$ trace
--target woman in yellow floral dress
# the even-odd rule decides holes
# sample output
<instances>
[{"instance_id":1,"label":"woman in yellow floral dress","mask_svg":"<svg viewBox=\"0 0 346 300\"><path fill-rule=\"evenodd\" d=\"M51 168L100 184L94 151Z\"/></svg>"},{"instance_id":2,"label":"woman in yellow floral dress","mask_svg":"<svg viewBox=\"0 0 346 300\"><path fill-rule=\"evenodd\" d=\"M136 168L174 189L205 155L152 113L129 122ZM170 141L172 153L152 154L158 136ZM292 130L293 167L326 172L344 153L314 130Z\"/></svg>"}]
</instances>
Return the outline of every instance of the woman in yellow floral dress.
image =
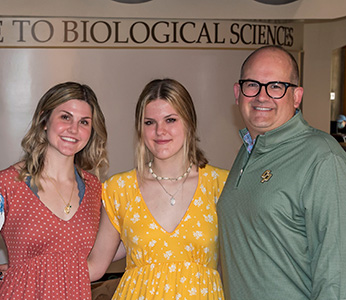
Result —
<instances>
[{"instance_id":1,"label":"woman in yellow floral dress","mask_svg":"<svg viewBox=\"0 0 346 300\"><path fill-rule=\"evenodd\" d=\"M127 259L125 272L112 299L134 299L138 300L161 299L224 299L220 277L217 269L218 263L218 230L216 204L228 175L228 171L211 166L197 145L198 140L196 132L197 118L192 100L186 89L177 81L170 79L150 81L141 93L136 109L136 126L138 142L136 150L137 164L136 169L112 176L103 185L103 198L104 208L101 219L100 228L95 244L89 259L89 266L91 281L102 276L112 259L121 239L125 246Z\"/></svg>"}]
</instances>

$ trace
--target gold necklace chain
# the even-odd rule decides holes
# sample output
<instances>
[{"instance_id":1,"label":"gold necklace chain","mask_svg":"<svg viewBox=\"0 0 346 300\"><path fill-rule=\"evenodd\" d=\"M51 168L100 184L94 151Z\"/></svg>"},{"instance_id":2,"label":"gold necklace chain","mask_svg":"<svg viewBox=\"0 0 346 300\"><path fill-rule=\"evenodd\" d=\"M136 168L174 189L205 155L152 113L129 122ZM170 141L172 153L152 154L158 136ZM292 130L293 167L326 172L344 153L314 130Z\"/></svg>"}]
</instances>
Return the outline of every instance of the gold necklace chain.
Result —
<instances>
[{"instance_id":1,"label":"gold necklace chain","mask_svg":"<svg viewBox=\"0 0 346 300\"><path fill-rule=\"evenodd\" d=\"M177 193L181 190L185 182L186 181L189 174L189 171L186 176L185 177L185 178L182 183L178 188L173 194L169 193L157 177L155 177L156 180L162 188L166 194L170 196L170 202L171 206L174 206L176 202L176 199L174 198Z\"/></svg>"},{"instance_id":2,"label":"gold necklace chain","mask_svg":"<svg viewBox=\"0 0 346 300\"><path fill-rule=\"evenodd\" d=\"M71 204L73 192L74 190L75 185L73 182L73 185L69 201L66 204L66 202L59 191L52 178L45 172L44 172L46 176L53 185L57 192L60 197L64 203L65 204L64 211L65 214L69 214L71 210L72 206Z\"/></svg>"}]
</instances>

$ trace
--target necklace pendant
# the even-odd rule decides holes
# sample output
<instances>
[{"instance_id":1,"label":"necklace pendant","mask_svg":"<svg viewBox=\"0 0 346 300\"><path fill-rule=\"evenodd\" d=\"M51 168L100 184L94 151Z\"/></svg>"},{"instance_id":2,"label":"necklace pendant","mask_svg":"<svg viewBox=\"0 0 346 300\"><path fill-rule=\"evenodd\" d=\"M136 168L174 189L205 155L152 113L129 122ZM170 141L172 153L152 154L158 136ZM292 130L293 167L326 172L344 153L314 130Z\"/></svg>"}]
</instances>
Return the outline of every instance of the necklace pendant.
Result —
<instances>
[{"instance_id":1,"label":"necklace pendant","mask_svg":"<svg viewBox=\"0 0 346 300\"><path fill-rule=\"evenodd\" d=\"M65 206L64 210L65 214L69 214L72 207L72 206L68 204L68 205Z\"/></svg>"},{"instance_id":2,"label":"necklace pendant","mask_svg":"<svg viewBox=\"0 0 346 300\"><path fill-rule=\"evenodd\" d=\"M173 197L171 197L170 202L171 206L174 206L176 202L175 198Z\"/></svg>"}]
</instances>

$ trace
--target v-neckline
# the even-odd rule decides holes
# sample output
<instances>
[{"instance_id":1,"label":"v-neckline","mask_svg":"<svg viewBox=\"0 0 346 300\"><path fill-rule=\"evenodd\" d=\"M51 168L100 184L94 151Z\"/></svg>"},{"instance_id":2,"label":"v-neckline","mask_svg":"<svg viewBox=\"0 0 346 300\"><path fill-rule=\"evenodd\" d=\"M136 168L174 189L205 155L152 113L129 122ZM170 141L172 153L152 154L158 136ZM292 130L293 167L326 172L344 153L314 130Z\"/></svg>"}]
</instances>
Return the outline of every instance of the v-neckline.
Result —
<instances>
[{"instance_id":1,"label":"v-neckline","mask_svg":"<svg viewBox=\"0 0 346 300\"><path fill-rule=\"evenodd\" d=\"M87 193L86 189L83 196L83 198L76 211L72 216L70 219L66 220L63 219L58 216L41 201L39 197L35 194L25 182L26 181L22 181L21 184L24 184L25 188L30 192L35 200L41 204L38 205L41 205L44 209L48 211L49 215L50 214L59 220L59 221L68 223L69 222L73 220L79 211L81 207L85 201L83 201L86 195L86 191ZM19 174L18 170L13 166L12 167L17 174Z\"/></svg>"},{"instance_id":2,"label":"v-neckline","mask_svg":"<svg viewBox=\"0 0 346 300\"><path fill-rule=\"evenodd\" d=\"M169 235L174 235L176 232L181 226L192 206L199 187L200 185L201 175L201 171L202 170L198 169L198 181L196 189L186 210L183 216L177 225L172 232L167 231L156 219L151 212L146 203L143 196L138 184L138 180L137 173L136 169L134 169L135 177L135 182L138 188L138 193L143 204L145 210L147 210L151 218L161 230L165 233Z\"/></svg>"}]
</instances>

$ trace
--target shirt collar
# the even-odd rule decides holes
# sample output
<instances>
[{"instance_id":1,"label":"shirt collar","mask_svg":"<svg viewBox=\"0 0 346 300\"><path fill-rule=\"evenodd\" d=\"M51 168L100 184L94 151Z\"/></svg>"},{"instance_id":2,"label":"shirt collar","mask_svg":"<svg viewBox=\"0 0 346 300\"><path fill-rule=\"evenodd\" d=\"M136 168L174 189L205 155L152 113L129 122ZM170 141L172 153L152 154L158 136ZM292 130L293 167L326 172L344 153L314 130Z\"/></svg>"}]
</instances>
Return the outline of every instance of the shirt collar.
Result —
<instances>
[{"instance_id":1,"label":"shirt collar","mask_svg":"<svg viewBox=\"0 0 346 300\"><path fill-rule=\"evenodd\" d=\"M252 153L251 152L255 143L256 139L252 139L251 135L250 134L248 130L244 136L243 135L243 140L246 145L246 150L247 148L248 153Z\"/></svg>"},{"instance_id":2,"label":"shirt collar","mask_svg":"<svg viewBox=\"0 0 346 300\"><path fill-rule=\"evenodd\" d=\"M242 138L244 143L245 143L248 154L249 152L250 154L255 144L257 138L253 139L252 138L246 127L244 132L243 130L243 134ZM295 114L296 115L301 111L298 109L296 109Z\"/></svg>"}]
</instances>

